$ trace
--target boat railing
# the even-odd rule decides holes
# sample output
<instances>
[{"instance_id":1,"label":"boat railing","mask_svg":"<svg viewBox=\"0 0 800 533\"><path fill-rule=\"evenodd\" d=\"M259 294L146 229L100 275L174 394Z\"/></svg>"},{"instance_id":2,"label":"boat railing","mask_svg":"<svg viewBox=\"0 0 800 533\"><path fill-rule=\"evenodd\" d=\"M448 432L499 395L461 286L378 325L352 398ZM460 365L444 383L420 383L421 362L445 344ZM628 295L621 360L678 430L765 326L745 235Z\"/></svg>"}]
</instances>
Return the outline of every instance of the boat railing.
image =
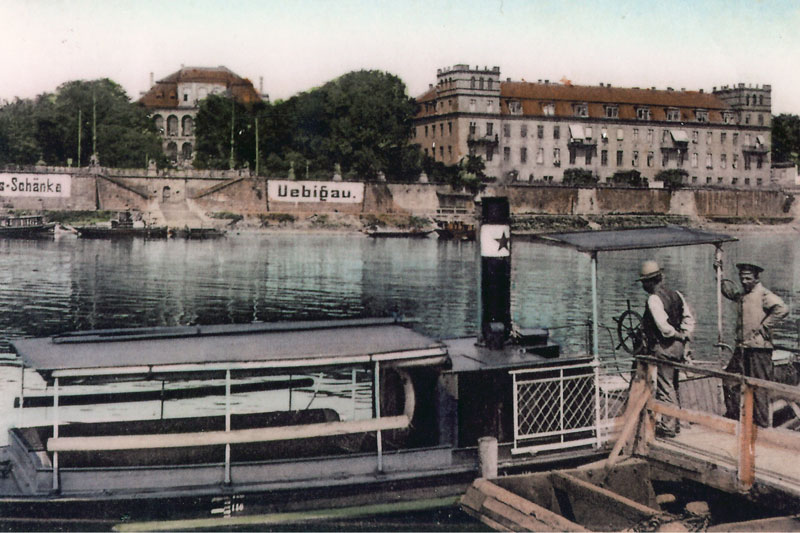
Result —
<instances>
[{"instance_id":1,"label":"boat railing","mask_svg":"<svg viewBox=\"0 0 800 533\"><path fill-rule=\"evenodd\" d=\"M60 413L60 395L59 378L53 378L52 438L47 439L45 449L52 456L53 490L58 491L60 486L59 453L68 452L80 452L89 453L111 451L159 449L190 447L225 446L224 479L227 484L231 482L231 445L318 438L363 433L374 433L376 437L377 471L383 471L383 456L382 431L409 429L416 405L416 398L413 384L404 367L415 363L404 361L389 362L388 367L393 369L401 379L404 399L402 414L391 416L381 416L380 387L381 362L376 359L373 363L373 418L357 420L348 420L242 429L231 429L232 407L232 382L230 369L225 372L225 430L176 433L98 435L94 436L59 436L59 426L64 423ZM351 399L354 403L358 384L353 373ZM20 414L24 405L21 399L19 406Z\"/></svg>"},{"instance_id":2,"label":"boat railing","mask_svg":"<svg viewBox=\"0 0 800 533\"><path fill-rule=\"evenodd\" d=\"M794 453L800 452L800 432L791 431L783 427L760 427L756 425L754 417L755 396L766 391L772 414L783 405L788 406L791 416L800 417L800 387L726 372L716 369L665 361L646 356L638 356L636 378L632 381L619 435L607 461L609 467L619 461L624 452L646 455L649 446L658 439L668 442L679 437L661 437L656 435L655 422L657 417L673 417L685 423L701 426L719 435L728 435L735 439L736 452L731 457L734 463L738 488L742 490L749 490L755 482L757 456L765 458L769 455L769 449L779 448ZM717 381L729 385L733 395L738 387L739 418L735 420L704 410L666 403L655 398L655 383L659 365L665 365L688 375ZM711 453L706 449L709 442L709 437L702 441L702 445L693 447L696 454ZM692 444L681 441L679 445L691 448ZM778 478L784 474L777 471Z\"/></svg>"},{"instance_id":3,"label":"boat railing","mask_svg":"<svg viewBox=\"0 0 800 533\"><path fill-rule=\"evenodd\" d=\"M533 453L587 446L599 447L614 439L619 425L616 421L622 415L627 397L631 370L631 360L621 361L616 359L602 362L593 360L586 363L511 371L513 384L514 424L514 444L512 450L514 454Z\"/></svg>"}]
</instances>

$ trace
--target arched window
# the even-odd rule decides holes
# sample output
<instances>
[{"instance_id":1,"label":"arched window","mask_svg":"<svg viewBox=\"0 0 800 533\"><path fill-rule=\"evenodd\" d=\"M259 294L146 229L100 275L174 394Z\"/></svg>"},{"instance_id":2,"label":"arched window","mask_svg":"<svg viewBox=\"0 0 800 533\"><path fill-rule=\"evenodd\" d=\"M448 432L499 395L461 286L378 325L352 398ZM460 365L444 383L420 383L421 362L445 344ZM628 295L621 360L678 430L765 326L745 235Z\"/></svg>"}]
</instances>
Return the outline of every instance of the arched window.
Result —
<instances>
[{"instance_id":1,"label":"arched window","mask_svg":"<svg viewBox=\"0 0 800 533\"><path fill-rule=\"evenodd\" d=\"M153 119L154 121L154 125L157 131L160 135L164 135L164 120L162 116L160 115L155 115Z\"/></svg>"},{"instance_id":2,"label":"arched window","mask_svg":"<svg viewBox=\"0 0 800 533\"><path fill-rule=\"evenodd\" d=\"M179 125L178 118L174 115L170 115L167 120L167 136L178 136L178 129Z\"/></svg>"},{"instance_id":3,"label":"arched window","mask_svg":"<svg viewBox=\"0 0 800 533\"><path fill-rule=\"evenodd\" d=\"M165 202L169 200L171 196L171 190L169 186L165 186L162 190L162 201Z\"/></svg>"},{"instance_id":4,"label":"arched window","mask_svg":"<svg viewBox=\"0 0 800 533\"><path fill-rule=\"evenodd\" d=\"M763 95L759 95L759 105L763 105Z\"/></svg>"},{"instance_id":5,"label":"arched window","mask_svg":"<svg viewBox=\"0 0 800 533\"><path fill-rule=\"evenodd\" d=\"M193 135L193 121L192 117L187 115L183 117L182 122L182 136L189 136Z\"/></svg>"},{"instance_id":6,"label":"arched window","mask_svg":"<svg viewBox=\"0 0 800 533\"><path fill-rule=\"evenodd\" d=\"M177 159L177 144L174 142L168 142L166 150L166 154L165 154L170 161L175 162Z\"/></svg>"},{"instance_id":7,"label":"arched window","mask_svg":"<svg viewBox=\"0 0 800 533\"><path fill-rule=\"evenodd\" d=\"M470 87L471 89L475 89L476 87L476 78L473 76L471 79L470 83Z\"/></svg>"},{"instance_id":8,"label":"arched window","mask_svg":"<svg viewBox=\"0 0 800 533\"><path fill-rule=\"evenodd\" d=\"M484 78L482 77L480 78L479 79L479 89L484 89Z\"/></svg>"},{"instance_id":9,"label":"arched window","mask_svg":"<svg viewBox=\"0 0 800 533\"><path fill-rule=\"evenodd\" d=\"M191 143L184 143L182 146L181 152L181 156L183 160L191 160L192 156L192 147Z\"/></svg>"},{"instance_id":10,"label":"arched window","mask_svg":"<svg viewBox=\"0 0 800 533\"><path fill-rule=\"evenodd\" d=\"M493 86L493 81L490 77L490 79L488 79L488 90L492 90Z\"/></svg>"}]
</instances>

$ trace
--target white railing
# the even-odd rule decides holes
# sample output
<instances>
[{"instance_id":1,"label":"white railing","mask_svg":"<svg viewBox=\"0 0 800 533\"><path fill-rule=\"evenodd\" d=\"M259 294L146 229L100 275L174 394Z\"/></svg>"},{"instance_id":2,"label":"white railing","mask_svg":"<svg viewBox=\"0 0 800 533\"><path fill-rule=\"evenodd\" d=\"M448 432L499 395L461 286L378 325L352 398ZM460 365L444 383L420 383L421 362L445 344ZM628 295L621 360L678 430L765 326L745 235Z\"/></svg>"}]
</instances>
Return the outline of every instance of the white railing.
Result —
<instances>
[{"instance_id":1,"label":"white railing","mask_svg":"<svg viewBox=\"0 0 800 533\"><path fill-rule=\"evenodd\" d=\"M627 397L630 365L608 364L589 362L582 364L510 371L513 380L514 454L539 452L585 446L600 446L614 437L615 420L622 414Z\"/></svg>"}]
</instances>

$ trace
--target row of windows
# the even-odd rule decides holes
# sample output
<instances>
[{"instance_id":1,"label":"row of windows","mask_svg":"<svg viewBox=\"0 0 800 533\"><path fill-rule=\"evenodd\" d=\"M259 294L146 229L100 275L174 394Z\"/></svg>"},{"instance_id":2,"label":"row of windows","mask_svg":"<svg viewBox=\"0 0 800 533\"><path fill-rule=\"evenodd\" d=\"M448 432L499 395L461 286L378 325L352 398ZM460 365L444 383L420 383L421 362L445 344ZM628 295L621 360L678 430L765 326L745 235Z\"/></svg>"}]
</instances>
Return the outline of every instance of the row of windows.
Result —
<instances>
[{"instance_id":1,"label":"row of windows","mask_svg":"<svg viewBox=\"0 0 800 533\"><path fill-rule=\"evenodd\" d=\"M728 185L738 186L741 182L746 186L752 186L752 181L750 177L746 177L742 178L738 177L734 177L727 179L723 177L718 177L715 179L711 176L706 176L704 182L697 176L692 176L691 180L687 179L683 181L696 185L703 183L710 185L715 184L719 186ZM554 182L554 177L551 175L545 175L540 179L536 179L533 173L529 173L527 181L532 182L538 182L550 183ZM755 184L760 187L763 183L763 178L756 178ZM613 180L613 176L608 176L603 181L610 184Z\"/></svg>"},{"instance_id":2,"label":"row of windows","mask_svg":"<svg viewBox=\"0 0 800 533\"><path fill-rule=\"evenodd\" d=\"M167 158L171 161L175 162L178 158L178 148L177 143L173 142L169 142L166 146L165 150L165 154ZM191 143L182 143L180 155L182 160L188 160L192 159L192 147Z\"/></svg>"},{"instance_id":3,"label":"row of windows","mask_svg":"<svg viewBox=\"0 0 800 533\"><path fill-rule=\"evenodd\" d=\"M424 136L436 137L437 124L423 126ZM529 133L529 124L521 124L519 130L519 136L526 139ZM485 127L485 135L490 137L494 135L494 122L486 122ZM545 139L545 125L536 125L536 138ZM503 124L503 136L509 139L512 135L512 124ZM552 139L560 139L561 125L552 125ZM593 127L587 126L582 128L585 139L593 139ZM469 134L473 136L478 133L478 122L469 122ZM654 139L654 129L649 127L646 131L646 142L652 144ZM706 144L712 144L714 137L714 131L706 131L704 136ZM600 137L603 142L608 142L608 128L600 128ZM624 128L617 128L616 133L616 138L619 142L624 140L625 134ZM692 142L696 144L701 137L699 130L692 130ZM632 137L635 142L640 140L640 128L633 128ZM669 140L671 130L662 129L662 143ZM727 142L728 132L719 132L719 140L722 145ZM753 145L754 137L748 132L745 136L745 145ZM734 146L738 145L739 132L732 132L731 139ZM453 122L447 121L447 134L452 136L453 128ZM439 136L444 136L445 123L438 123Z\"/></svg>"},{"instance_id":4,"label":"row of windows","mask_svg":"<svg viewBox=\"0 0 800 533\"><path fill-rule=\"evenodd\" d=\"M669 151L662 151L661 156L661 167L668 167L670 160L675 161L678 168L684 167L686 160L686 152L678 150L673 156ZM762 169L766 159L760 154L753 156L745 153L744 160L744 170L751 170L754 165L758 169ZM552 166L560 167L561 162L561 148L554 148L552 154ZM586 165L591 165L596 151L587 149L581 154ZM640 152L634 149L631 156L630 166L637 167L641 165ZM626 163L623 150L616 150L615 166L625 166ZM648 151L646 155L646 167L655 167L656 156L654 151ZM600 150L600 166L609 166L609 150ZM539 147L536 151L535 164L544 164L545 148ZM574 165L577 161L579 148L569 148L569 164ZM520 147L519 152L519 162L525 164L528 160L528 147ZM512 161L511 147L503 147L503 161L507 163ZM690 168L698 168L699 153L695 152L690 155ZM713 169L713 153L706 153L706 169ZM727 154L720 154L720 168L727 169ZM738 154L733 154L731 168L739 169L739 159ZM487 160L491 162L494 152L494 147L489 146L487 150Z\"/></svg>"},{"instance_id":5,"label":"row of windows","mask_svg":"<svg viewBox=\"0 0 800 533\"><path fill-rule=\"evenodd\" d=\"M179 121L176 115L170 115L166 121L166 136L179 136ZM193 118L187 115L182 118L181 136L189 136L193 135ZM164 118L160 115L155 115L153 118L155 127L159 133L163 135L165 133L164 126Z\"/></svg>"}]
</instances>

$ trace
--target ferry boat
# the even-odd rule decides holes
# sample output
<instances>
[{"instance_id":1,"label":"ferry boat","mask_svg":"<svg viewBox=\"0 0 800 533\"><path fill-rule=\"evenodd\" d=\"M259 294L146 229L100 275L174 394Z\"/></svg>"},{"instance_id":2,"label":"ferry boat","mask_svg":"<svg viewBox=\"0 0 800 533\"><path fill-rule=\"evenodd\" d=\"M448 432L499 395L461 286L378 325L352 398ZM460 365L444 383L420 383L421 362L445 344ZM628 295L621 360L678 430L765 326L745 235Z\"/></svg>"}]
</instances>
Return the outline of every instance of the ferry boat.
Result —
<instances>
[{"instance_id":1,"label":"ferry boat","mask_svg":"<svg viewBox=\"0 0 800 533\"><path fill-rule=\"evenodd\" d=\"M47 223L43 215L29 215L27 216L4 216L0 217L0 237L27 237L41 235L50 235L54 233L55 223Z\"/></svg>"},{"instance_id":2,"label":"ferry boat","mask_svg":"<svg viewBox=\"0 0 800 533\"><path fill-rule=\"evenodd\" d=\"M437 220L438 227L435 230L439 239L449 240L472 241L476 239L476 232L475 225L461 220Z\"/></svg>"},{"instance_id":3,"label":"ferry boat","mask_svg":"<svg viewBox=\"0 0 800 533\"><path fill-rule=\"evenodd\" d=\"M168 231L167 227L161 226L135 225L131 213L126 211L120 214L117 220L111 220L108 225L90 225L77 227L78 236L82 238L125 238L140 237L153 239L168 238Z\"/></svg>"},{"instance_id":4,"label":"ferry boat","mask_svg":"<svg viewBox=\"0 0 800 533\"><path fill-rule=\"evenodd\" d=\"M365 231L369 237L376 238L426 238L434 231L417 228L397 229L375 228L371 228Z\"/></svg>"},{"instance_id":5,"label":"ferry boat","mask_svg":"<svg viewBox=\"0 0 800 533\"><path fill-rule=\"evenodd\" d=\"M591 354L566 355L550 338L547 328L519 328L510 322L511 240L508 200L488 197L482 199L480 237L480 313L477 336L437 340L414 330L411 323L396 318L88 331L11 342L21 364L21 385L16 402L20 422L9 431L9 445L0 448L0 512L7 524L25 524L27 519L65 521L78 527L125 527L120 522L144 522L143 529L220 528L235 524L227 519L276 524L275 513L297 522L304 512L325 509L356 513L380 503L410 511L417 505L454 505L473 479L484 474L488 464L505 473L573 466L607 456L619 432L618 419L626 405L627 383L606 379L598 356L596 291ZM217 392L216 412L211 408L194 416L169 416L169 398L165 392L158 415L127 421L79 421L70 416L68 405L84 405L100 397L87 389L125 382L154 384L153 390L169 391L179 382L212 382ZM646 245L720 243L725 236L672 228L635 237ZM27 423L26 384L34 372L46 385L48 424ZM241 411L234 391L246 381L258 378L272 382L270 395L259 410ZM630 238L610 237L601 250L617 249L632 242ZM588 250L581 237L565 237L560 242ZM598 250L592 248L594 277ZM630 373L628 363L617 374Z\"/></svg>"}]
</instances>

